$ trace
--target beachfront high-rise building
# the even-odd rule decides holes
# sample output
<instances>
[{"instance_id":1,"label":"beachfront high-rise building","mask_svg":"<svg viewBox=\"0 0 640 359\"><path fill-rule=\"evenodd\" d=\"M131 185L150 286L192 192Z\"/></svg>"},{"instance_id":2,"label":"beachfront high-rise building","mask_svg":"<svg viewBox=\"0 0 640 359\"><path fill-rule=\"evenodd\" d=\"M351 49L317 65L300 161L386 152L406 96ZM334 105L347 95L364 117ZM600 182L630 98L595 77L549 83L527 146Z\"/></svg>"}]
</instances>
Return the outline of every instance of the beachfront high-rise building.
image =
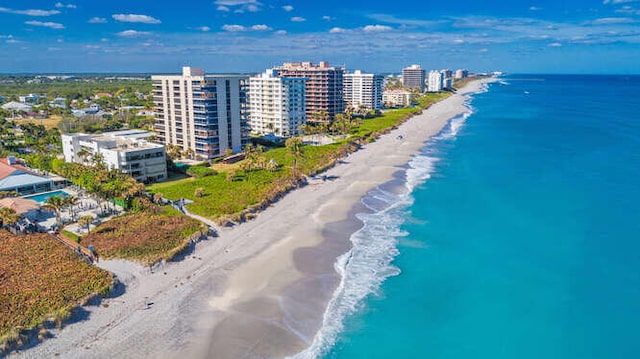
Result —
<instances>
[{"instance_id":1,"label":"beachfront high-rise building","mask_svg":"<svg viewBox=\"0 0 640 359\"><path fill-rule=\"evenodd\" d=\"M443 73L439 71L434 70L429 72L428 79L428 91L431 92L438 92L443 90L444 89L443 84L444 86L443 80L444 82L444 75Z\"/></svg>"},{"instance_id":2,"label":"beachfront high-rise building","mask_svg":"<svg viewBox=\"0 0 640 359\"><path fill-rule=\"evenodd\" d=\"M159 142L179 146L183 151L192 150L196 158L207 160L222 156L228 148L236 152L240 152L248 140L248 111L247 96L249 77L245 75L215 74L206 74L202 68L184 67L181 75L153 75L152 79L156 121L154 127Z\"/></svg>"},{"instance_id":3,"label":"beachfront high-rise building","mask_svg":"<svg viewBox=\"0 0 640 359\"><path fill-rule=\"evenodd\" d=\"M271 134L284 137L296 136L300 134L299 127L306 123L305 102L305 84L307 80L303 78L278 77L276 69L269 69L263 74L250 78L249 97L249 109L250 117L249 122L252 132L260 134Z\"/></svg>"},{"instance_id":4,"label":"beachfront high-rise building","mask_svg":"<svg viewBox=\"0 0 640 359\"><path fill-rule=\"evenodd\" d=\"M455 78L458 79L463 79L468 77L468 70L464 69L458 69L457 71L456 69Z\"/></svg>"},{"instance_id":5,"label":"beachfront high-rise building","mask_svg":"<svg viewBox=\"0 0 640 359\"><path fill-rule=\"evenodd\" d=\"M419 65L414 64L402 70L402 82L404 87L408 88L412 88L419 89L422 93L425 88L425 70Z\"/></svg>"},{"instance_id":6,"label":"beachfront high-rise building","mask_svg":"<svg viewBox=\"0 0 640 359\"><path fill-rule=\"evenodd\" d=\"M297 78L306 78L305 93L306 111L307 121L312 122L316 121L320 118L320 114L326 113L329 120L333 118L336 114L342 113L344 109L343 90L343 77L345 72L343 67L331 67L328 62L321 61L317 66L310 62L288 62L276 68L280 77Z\"/></svg>"},{"instance_id":7,"label":"beachfront high-rise building","mask_svg":"<svg viewBox=\"0 0 640 359\"><path fill-rule=\"evenodd\" d=\"M442 85L443 89L452 89L453 77L454 74L452 70L449 69L445 69L440 71L443 76Z\"/></svg>"},{"instance_id":8,"label":"beachfront high-rise building","mask_svg":"<svg viewBox=\"0 0 640 359\"><path fill-rule=\"evenodd\" d=\"M382 108L382 99L384 76L368 73L363 73L359 70L357 70L353 73L348 73L344 75L344 98L346 106L350 106L354 108L362 108L372 110L378 110Z\"/></svg>"}]
</instances>

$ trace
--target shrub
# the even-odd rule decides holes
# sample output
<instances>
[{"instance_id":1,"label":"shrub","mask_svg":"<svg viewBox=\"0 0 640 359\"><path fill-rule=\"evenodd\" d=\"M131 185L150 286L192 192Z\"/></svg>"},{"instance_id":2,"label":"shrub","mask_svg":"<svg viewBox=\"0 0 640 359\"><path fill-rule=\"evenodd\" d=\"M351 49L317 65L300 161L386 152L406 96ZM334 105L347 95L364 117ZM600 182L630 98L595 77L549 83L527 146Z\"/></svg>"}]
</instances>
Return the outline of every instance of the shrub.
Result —
<instances>
[{"instance_id":1,"label":"shrub","mask_svg":"<svg viewBox=\"0 0 640 359\"><path fill-rule=\"evenodd\" d=\"M197 178L200 178L208 176L216 175L217 173L216 171L206 166L199 165L197 166L192 166L187 169L186 173L190 176Z\"/></svg>"}]
</instances>

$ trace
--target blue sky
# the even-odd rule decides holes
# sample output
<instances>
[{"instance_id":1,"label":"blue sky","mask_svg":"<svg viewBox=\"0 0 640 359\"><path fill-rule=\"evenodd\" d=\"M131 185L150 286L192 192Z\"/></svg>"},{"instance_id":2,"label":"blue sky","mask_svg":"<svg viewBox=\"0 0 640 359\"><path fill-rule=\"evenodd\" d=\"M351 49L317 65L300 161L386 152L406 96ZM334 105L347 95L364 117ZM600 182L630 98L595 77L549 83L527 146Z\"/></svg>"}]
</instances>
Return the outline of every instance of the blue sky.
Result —
<instances>
[{"instance_id":1,"label":"blue sky","mask_svg":"<svg viewBox=\"0 0 640 359\"><path fill-rule=\"evenodd\" d=\"M498 70L523 73L640 73L640 0L582 0L528 1L514 0L501 2L461 0L447 1L377 1L325 0L321 1L213 0L163 1L136 0L83 1L0 0L0 73L25 72L179 72L181 65L204 66L208 72L257 72L285 61L327 61L353 69L380 72L397 72L403 67L417 62L427 68L467 68L477 72Z\"/></svg>"}]
</instances>

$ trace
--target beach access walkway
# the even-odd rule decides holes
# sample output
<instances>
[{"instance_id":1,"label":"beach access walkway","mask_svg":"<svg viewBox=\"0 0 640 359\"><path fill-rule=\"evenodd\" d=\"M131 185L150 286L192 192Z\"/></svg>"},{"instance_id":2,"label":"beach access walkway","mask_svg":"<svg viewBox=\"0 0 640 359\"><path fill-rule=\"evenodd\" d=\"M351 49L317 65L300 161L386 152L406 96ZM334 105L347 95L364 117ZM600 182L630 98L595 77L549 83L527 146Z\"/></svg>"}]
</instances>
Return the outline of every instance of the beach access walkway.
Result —
<instances>
[{"instance_id":1,"label":"beach access walkway","mask_svg":"<svg viewBox=\"0 0 640 359\"><path fill-rule=\"evenodd\" d=\"M186 204L192 203L192 201L182 198L182 199L170 202L172 205L181 212L186 215L203 223L208 226L210 230L216 233L216 234L220 232L220 227L214 222L206 218L199 215L194 214L186 209Z\"/></svg>"}]
</instances>

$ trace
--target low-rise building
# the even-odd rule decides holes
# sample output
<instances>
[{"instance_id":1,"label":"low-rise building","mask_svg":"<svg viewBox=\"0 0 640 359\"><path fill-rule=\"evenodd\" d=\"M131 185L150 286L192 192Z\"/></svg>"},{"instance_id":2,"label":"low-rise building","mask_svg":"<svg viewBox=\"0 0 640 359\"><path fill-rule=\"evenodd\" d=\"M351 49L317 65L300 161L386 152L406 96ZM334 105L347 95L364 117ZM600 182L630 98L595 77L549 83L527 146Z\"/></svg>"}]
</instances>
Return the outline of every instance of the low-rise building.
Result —
<instances>
[{"instance_id":1,"label":"low-rise building","mask_svg":"<svg viewBox=\"0 0 640 359\"><path fill-rule=\"evenodd\" d=\"M31 105L19 102L12 101L2 105L1 108L7 110L11 111L26 112L30 112L32 111L32 107Z\"/></svg>"},{"instance_id":2,"label":"low-rise building","mask_svg":"<svg viewBox=\"0 0 640 359\"><path fill-rule=\"evenodd\" d=\"M137 180L146 183L167 180L166 155L165 146L146 140L155 135L151 132L139 130L120 131L108 132L100 134L87 134L79 133L62 135L63 151L65 161L86 164L90 164L97 154L102 161L109 169L117 169L130 175Z\"/></svg>"},{"instance_id":3,"label":"low-rise building","mask_svg":"<svg viewBox=\"0 0 640 359\"><path fill-rule=\"evenodd\" d=\"M21 195L25 195L42 192L46 192L55 189L54 179L38 175L17 159L15 157L9 156L9 157L0 159L0 191L15 192Z\"/></svg>"},{"instance_id":4,"label":"low-rise building","mask_svg":"<svg viewBox=\"0 0 640 359\"><path fill-rule=\"evenodd\" d=\"M389 108L398 107L407 107L412 105L413 99L413 93L409 91L396 89L397 90L387 90L383 92L383 102L385 106Z\"/></svg>"}]
</instances>

